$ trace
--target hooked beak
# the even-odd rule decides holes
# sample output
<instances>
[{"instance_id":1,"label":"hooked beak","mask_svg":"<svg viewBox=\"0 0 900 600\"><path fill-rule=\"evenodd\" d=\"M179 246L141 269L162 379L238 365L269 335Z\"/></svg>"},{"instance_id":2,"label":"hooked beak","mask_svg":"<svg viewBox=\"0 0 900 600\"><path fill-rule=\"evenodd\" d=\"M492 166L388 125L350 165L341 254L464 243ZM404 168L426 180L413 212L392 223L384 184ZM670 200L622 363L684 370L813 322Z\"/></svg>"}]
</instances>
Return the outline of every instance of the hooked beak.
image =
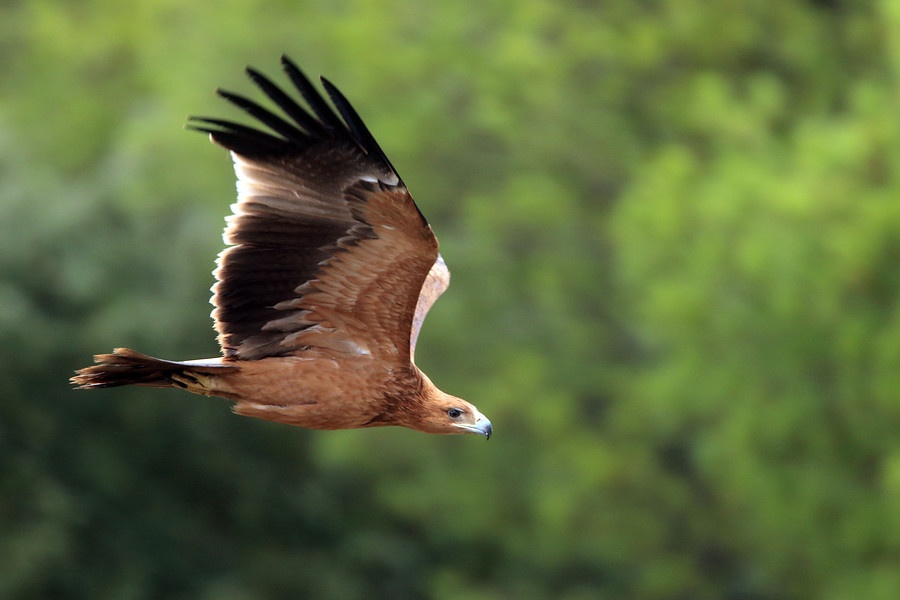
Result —
<instances>
[{"instance_id":1,"label":"hooked beak","mask_svg":"<svg viewBox=\"0 0 900 600\"><path fill-rule=\"evenodd\" d=\"M483 435L489 440L492 434L492 424L486 417L476 410L474 415L475 419L474 423L456 423L453 425L472 433Z\"/></svg>"}]
</instances>

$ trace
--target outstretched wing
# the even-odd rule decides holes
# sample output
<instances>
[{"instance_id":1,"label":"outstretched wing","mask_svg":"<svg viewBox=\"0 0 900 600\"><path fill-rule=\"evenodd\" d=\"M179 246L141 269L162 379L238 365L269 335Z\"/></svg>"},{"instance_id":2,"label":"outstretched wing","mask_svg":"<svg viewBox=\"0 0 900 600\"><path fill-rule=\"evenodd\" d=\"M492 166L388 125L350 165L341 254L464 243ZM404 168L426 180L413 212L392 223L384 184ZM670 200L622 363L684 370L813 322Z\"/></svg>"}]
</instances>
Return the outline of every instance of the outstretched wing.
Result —
<instances>
[{"instance_id":1,"label":"outstretched wing","mask_svg":"<svg viewBox=\"0 0 900 600\"><path fill-rule=\"evenodd\" d=\"M226 357L247 360L286 355L310 348L353 354L371 354L398 361L409 361L418 328L419 295L438 257L437 240L393 166L344 96L324 78L322 83L338 113L334 112L301 71L287 57L281 57L284 70L309 107L308 111L258 71L246 69L253 82L282 110L287 119L242 96L219 90L220 95L267 126L271 133L222 119L192 117L192 128L209 133L213 141L231 150L238 181L238 199L223 236L229 246L219 256L212 301L220 345Z\"/></svg>"},{"instance_id":2,"label":"outstretched wing","mask_svg":"<svg viewBox=\"0 0 900 600\"><path fill-rule=\"evenodd\" d=\"M420 291L413 319L410 341L411 353L413 360L418 335L427 313L436 300L449 286L450 273L442 257L438 254L437 259L433 264Z\"/></svg>"}]
</instances>

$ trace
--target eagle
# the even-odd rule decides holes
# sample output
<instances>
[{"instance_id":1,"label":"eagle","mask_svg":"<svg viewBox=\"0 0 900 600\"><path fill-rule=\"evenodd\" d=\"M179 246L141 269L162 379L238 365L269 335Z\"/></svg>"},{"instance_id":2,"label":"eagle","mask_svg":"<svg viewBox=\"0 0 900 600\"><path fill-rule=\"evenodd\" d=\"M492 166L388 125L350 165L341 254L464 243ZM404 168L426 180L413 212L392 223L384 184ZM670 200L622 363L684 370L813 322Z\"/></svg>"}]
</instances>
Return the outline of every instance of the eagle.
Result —
<instances>
[{"instance_id":1,"label":"eagle","mask_svg":"<svg viewBox=\"0 0 900 600\"><path fill-rule=\"evenodd\" d=\"M204 133L230 152L237 178L238 201L232 205L223 236L226 247L218 256L211 302L221 357L181 361L158 359L123 347L94 357L95 364L76 371L70 382L79 388L90 389L128 385L181 388L189 392L231 400L236 414L312 429L333 430L397 425L432 434L475 433L490 438L493 425L473 404L441 391L414 363L417 338L428 310L449 285L449 272L439 252L437 238L394 167L346 97L324 77L320 79L330 104L291 59L282 56L281 65L294 90L294 97L251 66L245 73L282 113L274 112L247 97L219 89L217 94L255 119L264 129L212 117L190 117L188 127ZM294 99L299 92L307 107Z\"/></svg>"}]
</instances>

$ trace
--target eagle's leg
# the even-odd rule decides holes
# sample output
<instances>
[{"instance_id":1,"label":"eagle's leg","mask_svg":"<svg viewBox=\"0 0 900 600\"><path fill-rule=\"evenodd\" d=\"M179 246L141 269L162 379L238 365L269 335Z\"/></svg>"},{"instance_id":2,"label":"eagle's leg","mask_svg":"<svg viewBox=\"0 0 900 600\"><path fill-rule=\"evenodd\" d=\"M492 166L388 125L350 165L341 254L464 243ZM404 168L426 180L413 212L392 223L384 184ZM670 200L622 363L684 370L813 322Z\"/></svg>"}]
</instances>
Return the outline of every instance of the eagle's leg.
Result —
<instances>
[{"instance_id":1,"label":"eagle's leg","mask_svg":"<svg viewBox=\"0 0 900 600\"><path fill-rule=\"evenodd\" d=\"M216 395L213 389L215 377L192 371L187 370L170 374L168 378L174 385L190 392L207 396Z\"/></svg>"}]
</instances>

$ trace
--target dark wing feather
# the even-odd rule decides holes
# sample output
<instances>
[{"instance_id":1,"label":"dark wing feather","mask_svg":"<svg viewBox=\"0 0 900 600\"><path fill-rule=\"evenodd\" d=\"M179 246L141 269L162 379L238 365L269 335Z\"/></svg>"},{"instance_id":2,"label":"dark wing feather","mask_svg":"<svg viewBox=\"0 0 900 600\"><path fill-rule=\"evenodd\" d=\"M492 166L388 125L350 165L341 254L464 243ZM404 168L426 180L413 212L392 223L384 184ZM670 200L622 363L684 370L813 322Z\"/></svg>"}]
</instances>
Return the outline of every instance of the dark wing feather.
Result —
<instances>
[{"instance_id":1,"label":"dark wing feather","mask_svg":"<svg viewBox=\"0 0 900 600\"><path fill-rule=\"evenodd\" d=\"M217 90L218 95L240 108L263 123L286 139L302 143L307 142L307 136L302 130L286 121L253 101L236 94L223 90Z\"/></svg>"},{"instance_id":2,"label":"dark wing feather","mask_svg":"<svg viewBox=\"0 0 900 600\"><path fill-rule=\"evenodd\" d=\"M287 57L283 55L281 60L284 70L296 88L312 110L314 114L326 128L338 130L342 130L346 127L335 114L308 79L294 62Z\"/></svg>"},{"instance_id":3,"label":"dark wing feather","mask_svg":"<svg viewBox=\"0 0 900 600\"><path fill-rule=\"evenodd\" d=\"M395 173L397 173L390 161L384 153L353 107L345 97L333 84L323 77L321 81L332 101L349 127L354 137L363 147L367 148L374 158L386 165Z\"/></svg>"},{"instance_id":4,"label":"dark wing feather","mask_svg":"<svg viewBox=\"0 0 900 600\"><path fill-rule=\"evenodd\" d=\"M291 82L310 108L306 110L267 77L252 69L246 70L251 79L285 115L281 116L251 100L227 91L219 94L269 128L271 133L222 119L192 118L192 128L209 133L215 142L231 150L238 179L238 199L223 236L229 246L219 256L212 301L219 338L225 357L250 360L289 354L313 347L355 353L384 345L396 347L392 355L408 358L423 315L418 297L437 255L437 241L388 159L347 99L331 83L323 83L338 112L333 110L295 64L285 57L281 61Z\"/></svg>"},{"instance_id":5,"label":"dark wing feather","mask_svg":"<svg viewBox=\"0 0 900 600\"><path fill-rule=\"evenodd\" d=\"M266 77L255 69L248 67L246 71L256 85L305 131L311 132L312 136L321 139L326 135L326 129L321 122L301 108L297 103Z\"/></svg>"}]
</instances>

